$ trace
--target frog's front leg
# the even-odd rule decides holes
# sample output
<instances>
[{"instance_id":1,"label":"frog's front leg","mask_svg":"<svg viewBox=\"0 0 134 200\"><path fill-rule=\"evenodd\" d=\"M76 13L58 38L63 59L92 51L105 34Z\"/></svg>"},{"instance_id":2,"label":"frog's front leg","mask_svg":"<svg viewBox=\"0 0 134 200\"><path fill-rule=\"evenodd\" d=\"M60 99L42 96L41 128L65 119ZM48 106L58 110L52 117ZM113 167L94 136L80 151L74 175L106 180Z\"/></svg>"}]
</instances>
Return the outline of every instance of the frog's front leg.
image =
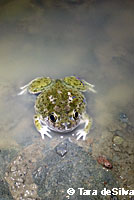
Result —
<instances>
[{"instance_id":1,"label":"frog's front leg","mask_svg":"<svg viewBox=\"0 0 134 200\"><path fill-rule=\"evenodd\" d=\"M39 77L35 79L30 82L24 86L20 88L21 90L21 92L17 95L21 95L27 92L27 91L32 94L38 94L44 90L44 88L51 84L52 80L51 78L47 77Z\"/></svg>"},{"instance_id":2,"label":"frog's front leg","mask_svg":"<svg viewBox=\"0 0 134 200\"><path fill-rule=\"evenodd\" d=\"M73 87L81 91L82 92L84 92L88 90L93 92L96 93L96 90L94 88L95 86L89 83L84 80L82 80L78 77L72 76L68 77L66 77L63 79L64 83Z\"/></svg>"},{"instance_id":3,"label":"frog's front leg","mask_svg":"<svg viewBox=\"0 0 134 200\"><path fill-rule=\"evenodd\" d=\"M92 84L91 84L84 80L82 80L83 83L86 88L86 90L88 90L94 93L98 92L93 88L96 87Z\"/></svg>"},{"instance_id":4,"label":"frog's front leg","mask_svg":"<svg viewBox=\"0 0 134 200\"><path fill-rule=\"evenodd\" d=\"M51 132L50 131L47 126L43 125L45 126L43 126L40 119L40 115L34 115L34 123L36 128L38 132L40 132L42 139L44 139L44 135L49 136L47 137L52 138L52 136L47 132Z\"/></svg>"},{"instance_id":5,"label":"frog's front leg","mask_svg":"<svg viewBox=\"0 0 134 200\"><path fill-rule=\"evenodd\" d=\"M82 137L84 141L86 138L86 137L90 130L92 125L92 118L90 118L87 114L83 114L82 118L82 122L80 123L83 123L84 121L85 125L84 130L80 129L82 130L78 130L76 136L77 134L77 140L78 140Z\"/></svg>"}]
</instances>

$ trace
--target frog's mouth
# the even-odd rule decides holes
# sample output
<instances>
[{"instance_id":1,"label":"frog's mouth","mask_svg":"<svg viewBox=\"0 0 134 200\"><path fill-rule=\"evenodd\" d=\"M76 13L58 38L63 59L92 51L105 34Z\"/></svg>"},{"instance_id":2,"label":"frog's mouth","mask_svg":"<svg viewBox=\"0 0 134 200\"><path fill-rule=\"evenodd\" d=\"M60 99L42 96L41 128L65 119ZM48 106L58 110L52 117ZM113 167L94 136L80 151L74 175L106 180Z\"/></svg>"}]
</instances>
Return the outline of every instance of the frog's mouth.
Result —
<instances>
[{"instance_id":1,"label":"frog's mouth","mask_svg":"<svg viewBox=\"0 0 134 200\"><path fill-rule=\"evenodd\" d=\"M65 123L59 122L61 121L55 122L49 121L48 118L44 120L43 119L43 123L47 125L49 128L50 129L53 131L58 132L69 132L73 130L77 127L78 127L78 126L80 123L80 119L75 120L66 122Z\"/></svg>"}]
</instances>

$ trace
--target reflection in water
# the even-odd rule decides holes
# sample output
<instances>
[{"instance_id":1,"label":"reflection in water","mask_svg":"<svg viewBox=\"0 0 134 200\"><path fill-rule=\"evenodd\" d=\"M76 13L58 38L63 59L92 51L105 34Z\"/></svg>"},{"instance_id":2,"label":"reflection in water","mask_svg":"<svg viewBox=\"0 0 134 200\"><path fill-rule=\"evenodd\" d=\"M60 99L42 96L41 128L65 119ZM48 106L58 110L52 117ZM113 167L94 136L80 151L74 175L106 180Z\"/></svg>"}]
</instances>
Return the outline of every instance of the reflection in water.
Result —
<instances>
[{"instance_id":1,"label":"reflection in water","mask_svg":"<svg viewBox=\"0 0 134 200\"><path fill-rule=\"evenodd\" d=\"M92 1L93 2L79 1L55 1L36 1L32 0L19 2L15 0L9 1L1 3L0 10L0 75L1 81L0 85L1 89L1 97L0 102L1 114L0 118L1 122L1 140L0 145L4 144L7 145L12 141L12 137L16 136L18 142L27 141L27 137L31 138L33 134L37 134L33 127L32 119L34 100L30 96L25 96L21 98L16 95L19 91L19 87L36 77L44 75L56 78L60 78L65 76L74 74L81 77L95 85L98 92L96 96L91 96L91 101L96 103L88 103L88 108L93 114L97 123L105 127L113 118L117 113L132 101L134 95L132 90L133 82L133 49L134 33L133 22L134 15L133 11L134 5L132 1L100 2ZM131 112L131 120L134 118Z\"/></svg>"}]
</instances>

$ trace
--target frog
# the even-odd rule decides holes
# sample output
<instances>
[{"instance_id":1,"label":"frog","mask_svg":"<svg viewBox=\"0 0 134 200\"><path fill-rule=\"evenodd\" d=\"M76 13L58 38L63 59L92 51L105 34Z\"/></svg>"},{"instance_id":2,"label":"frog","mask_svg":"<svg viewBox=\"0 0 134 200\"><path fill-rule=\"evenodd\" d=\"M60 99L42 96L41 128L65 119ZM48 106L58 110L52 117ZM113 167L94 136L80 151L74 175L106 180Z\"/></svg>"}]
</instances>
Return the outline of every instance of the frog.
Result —
<instances>
[{"instance_id":1,"label":"frog","mask_svg":"<svg viewBox=\"0 0 134 200\"><path fill-rule=\"evenodd\" d=\"M58 79L53 79L49 77L38 77L34 79L24 86L20 88L21 92L18 94L21 95L27 92L37 96L34 107L35 111L35 114L33 118L35 126L37 130L41 135L42 140L47 136L52 139L50 132L55 131L53 132L65 133L70 132L77 128L80 124L84 124L84 128L77 130L76 133L77 140L81 139L85 140L87 135L90 131L93 122L92 117L89 116L86 111L87 102L83 93L87 91L92 91L90 92L96 93L95 86L80 78L75 76L68 76Z\"/></svg>"}]
</instances>

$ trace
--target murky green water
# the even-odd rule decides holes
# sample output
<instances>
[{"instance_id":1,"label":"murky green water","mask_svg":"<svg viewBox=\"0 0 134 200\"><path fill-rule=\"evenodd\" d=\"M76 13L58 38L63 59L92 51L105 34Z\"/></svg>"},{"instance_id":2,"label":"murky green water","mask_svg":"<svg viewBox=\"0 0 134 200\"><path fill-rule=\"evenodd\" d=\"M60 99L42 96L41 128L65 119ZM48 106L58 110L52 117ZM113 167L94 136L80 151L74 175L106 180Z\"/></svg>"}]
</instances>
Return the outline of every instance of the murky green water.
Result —
<instances>
[{"instance_id":1,"label":"murky green water","mask_svg":"<svg viewBox=\"0 0 134 200\"><path fill-rule=\"evenodd\" d=\"M60 78L71 75L76 75L95 85L98 94L87 95L88 103L88 112L93 117L94 123L96 141L101 136L102 141L108 135L98 130L105 130L118 119L120 113L122 112L127 114L130 123L133 128L133 124L134 116L134 91L133 89L134 81L133 77L134 73L134 59L133 55L134 51L134 2L130 0L122 1L77 1L54 1L47 1L25 0L21 1L13 0L1 1L0 8L0 114L0 148L4 148L13 147L18 148L26 143L27 146L31 141L39 136L33 125L32 117L34 113L34 104L35 98L28 95L18 96L19 88L38 76L49 76L53 78ZM133 132L127 133L123 135L124 139L134 139Z\"/></svg>"}]
</instances>

